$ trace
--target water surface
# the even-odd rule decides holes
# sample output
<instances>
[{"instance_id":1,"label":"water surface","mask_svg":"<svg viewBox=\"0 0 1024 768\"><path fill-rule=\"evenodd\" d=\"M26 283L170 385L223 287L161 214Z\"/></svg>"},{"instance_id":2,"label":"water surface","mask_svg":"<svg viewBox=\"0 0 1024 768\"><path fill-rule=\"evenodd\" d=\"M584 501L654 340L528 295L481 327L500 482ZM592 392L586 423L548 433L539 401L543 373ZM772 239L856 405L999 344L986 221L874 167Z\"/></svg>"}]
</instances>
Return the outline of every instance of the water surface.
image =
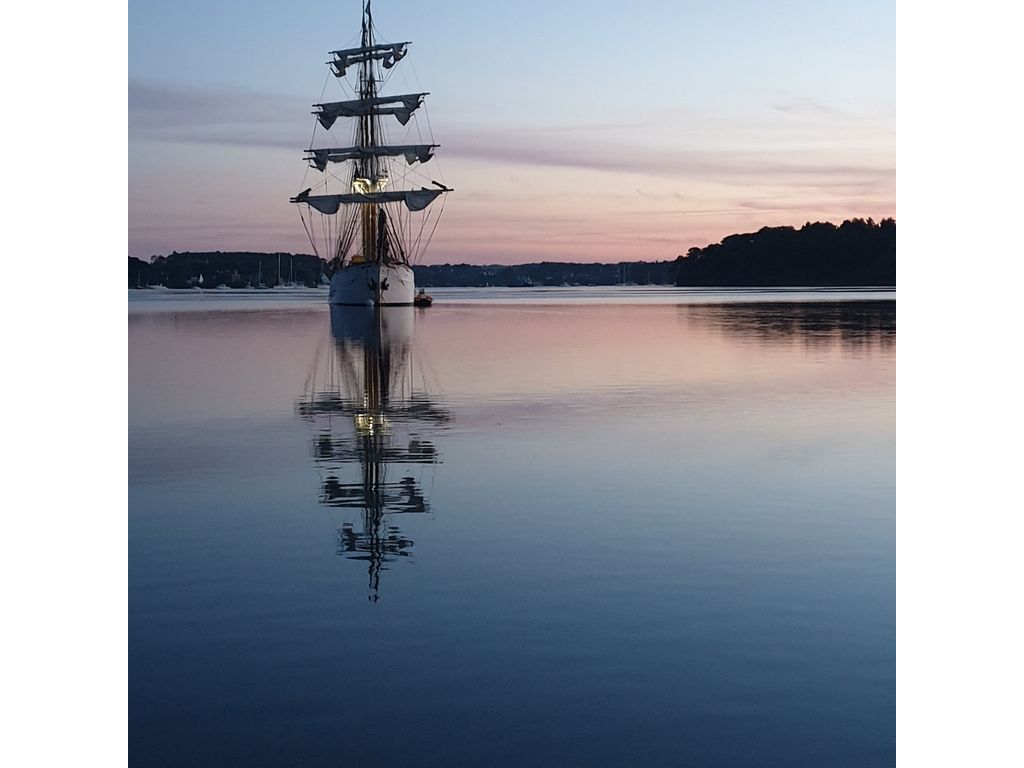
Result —
<instances>
[{"instance_id":1,"label":"water surface","mask_svg":"<svg viewBox=\"0 0 1024 768\"><path fill-rule=\"evenodd\" d=\"M471 291L436 291L432 309L330 313L320 292L133 292L129 300L130 753L134 765L758 765L865 766L895 763L895 300L888 292L603 290Z\"/></svg>"}]
</instances>

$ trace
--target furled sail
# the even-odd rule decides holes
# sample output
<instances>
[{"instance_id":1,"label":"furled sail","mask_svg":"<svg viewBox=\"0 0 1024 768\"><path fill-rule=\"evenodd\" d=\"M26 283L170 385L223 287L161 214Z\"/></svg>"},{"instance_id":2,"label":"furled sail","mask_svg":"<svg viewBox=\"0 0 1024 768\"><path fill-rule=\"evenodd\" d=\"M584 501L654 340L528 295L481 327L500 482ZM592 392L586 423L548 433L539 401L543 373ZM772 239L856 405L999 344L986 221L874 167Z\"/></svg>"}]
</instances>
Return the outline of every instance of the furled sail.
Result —
<instances>
[{"instance_id":1,"label":"furled sail","mask_svg":"<svg viewBox=\"0 0 1024 768\"><path fill-rule=\"evenodd\" d=\"M412 177L428 178L418 168L433 159L436 148L429 126L416 110L425 109L426 92L382 95L381 88L388 82L390 71L408 54L410 42L385 43L376 40L370 0L362 0L362 25L358 42L329 53L327 61L343 95L320 97L324 99L346 99L313 104L314 130L304 158L308 165L304 181L312 169L320 171L318 181L292 198L315 253L330 263L329 274L360 264L410 264L420 257L431 239L444 208L442 194L452 190L437 181L422 187ZM318 139L317 130L331 130L337 123L350 137L345 139ZM388 141L391 132L409 136ZM394 115L399 125L387 118ZM442 203L431 205L440 197Z\"/></svg>"},{"instance_id":2,"label":"furled sail","mask_svg":"<svg viewBox=\"0 0 1024 768\"><path fill-rule=\"evenodd\" d=\"M312 149L308 150L310 165L321 171L325 170L328 162L343 162L349 160L360 160L383 156L394 157L403 156L408 164L412 166L415 162L426 163L432 158L434 149L440 145L434 144L416 144L408 145Z\"/></svg>"},{"instance_id":3,"label":"furled sail","mask_svg":"<svg viewBox=\"0 0 1024 768\"><path fill-rule=\"evenodd\" d=\"M374 97L348 101L314 104L318 111L313 112L323 127L329 130L339 117L356 117L368 115L394 115L402 125L407 124L412 114L422 103L423 98L428 93L417 93L392 96ZM399 106L385 106L393 104Z\"/></svg>"},{"instance_id":4,"label":"furled sail","mask_svg":"<svg viewBox=\"0 0 1024 768\"><path fill-rule=\"evenodd\" d=\"M407 41L402 43L381 44L349 49L338 50L329 52L335 57L330 63L334 74L338 77L344 77L349 66L375 60L380 60L384 68L390 69L407 54L407 46L411 43Z\"/></svg>"},{"instance_id":5,"label":"furled sail","mask_svg":"<svg viewBox=\"0 0 1024 768\"><path fill-rule=\"evenodd\" d=\"M426 208L441 194L450 190L444 189L423 189L418 190L322 195L310 195L310 189L305 190L290 200L294 203L305 203L321 213L330 215L337 213L342 204L378 204L394 202L404 202L409 211L420 211Z\"/></svg>"}]
</instances>

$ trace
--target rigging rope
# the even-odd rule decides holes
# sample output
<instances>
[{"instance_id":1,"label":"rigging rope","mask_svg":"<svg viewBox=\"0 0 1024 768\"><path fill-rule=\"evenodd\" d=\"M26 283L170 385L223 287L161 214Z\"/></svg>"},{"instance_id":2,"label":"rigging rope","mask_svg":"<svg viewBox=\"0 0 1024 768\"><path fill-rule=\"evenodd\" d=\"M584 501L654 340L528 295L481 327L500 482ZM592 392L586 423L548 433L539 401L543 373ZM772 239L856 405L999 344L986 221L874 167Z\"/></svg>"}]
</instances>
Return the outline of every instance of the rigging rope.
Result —
<instances>
[{"instance_id":1,"label":"rigging rope","mask_svg":"<svg viewBox=\"0 0 1024 768\"><path fill-rule=\"evenodd\" d=\"M442 195L441 206L435 217L434 225L427 239L426 243L424 243L421 250L417 254L417 259L425 252L431 242L444 209L446 199L446 195Z\"/></svg>"},{"instance_id":2,"label":"rigging rope","mask_svg":"<svg viewBox=\"0 0 1024 768\"><path fill-rule=\"evenodd\" d=\"M353 180L361 175L389 180L387 186L396 191L415 191L417 186L429 187L434 178L444 178L436 159L434 172L428 173L420 168L426 163L408 163L402 155L391 156L384 154L348 164L328 162L320 178L308 187L328 195L336 185L343 194L353 191ZM443 199L439 205L413 212L402 201L376 204L372 208L386 211L384 235L391 244L391 250L400 261L410 265L422 256L434 235L444 208ZM316 256L326 259L338 259L343 263L357 236L359 222L366 213L362 204L346 205L336 214L325 214L300 204L300 220ZM359 98L367 93L374 95L389 84L398 70L402 70L400 80L408 85L411 73L417 91L422 91L417 71L412 61L385 69L383 59L368 58L363 69L350 68L342 78L335 75L333 67L329 67L324 80L319 103L325 103L329 80L335 79L344 98ZM435 144L429 114L424 103L421 111L427 124L421 123L419 112L411 114L412 124L395 125L383 115L371 114L368 123L369 133L364 137L358 120L351 125L351 146L388 146L386 123L402 138L396 145ZM379 30L366 4L364 8L364 44L379 39ZM333 146L343 146L334 135L333 128L344 126L344 121L322 130ZM321 124L315 117L308 148L313 150ZM304 189L315 166L307 162L302 181ZM368 72L372 84L363 85L363 72ZM413 213L420 218L418 229L413 220ZM322 239L321 246L317 245L317 228ZM313 221L314 215L321 220L318 228ZM424 139L424 126L430 139Z\"/></svg>"}]
</instances>

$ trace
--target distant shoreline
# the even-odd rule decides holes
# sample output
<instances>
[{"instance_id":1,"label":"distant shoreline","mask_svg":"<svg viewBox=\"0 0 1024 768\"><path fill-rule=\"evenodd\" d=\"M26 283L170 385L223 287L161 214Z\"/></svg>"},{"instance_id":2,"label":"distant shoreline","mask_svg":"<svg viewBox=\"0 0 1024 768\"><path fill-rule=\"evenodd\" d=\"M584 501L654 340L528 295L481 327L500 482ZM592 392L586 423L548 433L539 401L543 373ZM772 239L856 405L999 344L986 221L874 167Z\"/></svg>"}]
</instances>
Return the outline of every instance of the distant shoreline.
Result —
<instances>
[{"instance_id":1,"label":"distant shoreline","mask_svg":"<svg viewBox=\"0 0 1024 768\"><path fill-rule=\"evenodd\" d=\"M670 261L624 261L613 263L538 262L516 265L483 265L463 264L413 265L417 285L426 288L457 287L503 287L507 288L652 285L717 288L870 288L896 285L896 220L850 219L839 225L809 222L802 227L766 227L756 232L732 235L703 248L694 248ZM306 253L212 252L174 252L167 256L153 256L149 262L128 256L128 284L130 288L164 287L170 289L263 289L277 287L316 287L326 282L327 261Z\"/></svg>"},{"instance_id":2,"label":"distant shoreline","mask_svg":"<svg viewBox=\"0 0 1024 768\"><path fill-rule=\"evenodd\" d=\"M433 287L439 291L507 291L521 292L525 294L603 288L627 288L660 290L679 289L680 293L700 294L727 293L743 294L834 293L854 293L865 292L896 293L896 285L833 285L811 286L792 285L782 286L679 286L671 284L614 284L616 285L532 286L449 286ZM328 292L328 286L273 286L258 288L201 287L173 288L158 285L140 287L128 286L129 293L147 293L151 292L187 295L218 294L223 295L238 294L257 295L277 292L281 294L289 293Z\"/></svg>"}]
</instances>

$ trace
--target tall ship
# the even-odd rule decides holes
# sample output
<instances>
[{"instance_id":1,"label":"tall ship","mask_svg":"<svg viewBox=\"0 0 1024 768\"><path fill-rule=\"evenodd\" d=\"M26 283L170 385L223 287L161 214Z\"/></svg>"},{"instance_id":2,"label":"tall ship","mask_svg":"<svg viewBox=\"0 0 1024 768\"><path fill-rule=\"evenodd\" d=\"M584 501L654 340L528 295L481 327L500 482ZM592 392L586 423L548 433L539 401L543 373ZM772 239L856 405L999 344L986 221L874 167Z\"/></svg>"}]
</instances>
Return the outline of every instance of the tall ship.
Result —
<instances>
[{"instance_id":1,"label":"tall ship","mask_svg":"<svg viewBox=\"0 0 1024 768\"><path fill-rule=\"evenodd\" d=\"M379 43L369 0L364 0L359 46L330 51L329 68L345 99L314 104L315 128L305 158L309 164L302 185L306 186L312 173L316 181L290 200L298 205L304 229L316 254L328 262L327 273L330 280L329 303L337 305L412 305L416 294L412 265L423 255L441 217L445 193L453 191L424 170L439 145L434 142L428 119L420 122L417 111L424 113L425 91L382 96L411 42Z\"/></svg>"}]
</instances>

